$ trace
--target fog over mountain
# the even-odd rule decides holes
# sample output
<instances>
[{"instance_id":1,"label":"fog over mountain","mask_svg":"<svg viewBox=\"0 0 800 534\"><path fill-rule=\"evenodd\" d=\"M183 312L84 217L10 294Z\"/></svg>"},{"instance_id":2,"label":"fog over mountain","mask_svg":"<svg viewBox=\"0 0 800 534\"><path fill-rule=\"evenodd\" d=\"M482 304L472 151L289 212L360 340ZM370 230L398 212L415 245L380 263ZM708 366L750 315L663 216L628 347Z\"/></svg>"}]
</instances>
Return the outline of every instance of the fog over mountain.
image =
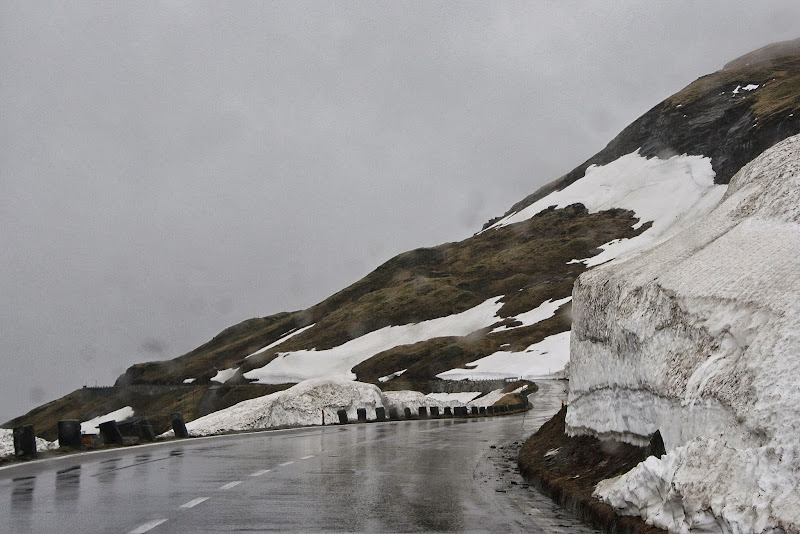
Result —
<instances>
[{"instance_id":1,"label":"fog over mountain","mask_svg":"<svg viewBox=\"0 0 800 534\"><path fill-rule=\"evenodd\" d=\"M599 150L622 128L659 101L734 57L768 43L797 37L800 7L792 2L713 2L686 2L588 2L576 7L558 3L395 3L387 4L263 3L117 4L6 2L0 7L0 228L0 359L0 422L85 384L109 384L133 362L174 357L204 342L225 327L246 318L308 307L361 277L392 256L412 248L461 239L479 230L482 223Z\"/></svg>"}]
</instances>

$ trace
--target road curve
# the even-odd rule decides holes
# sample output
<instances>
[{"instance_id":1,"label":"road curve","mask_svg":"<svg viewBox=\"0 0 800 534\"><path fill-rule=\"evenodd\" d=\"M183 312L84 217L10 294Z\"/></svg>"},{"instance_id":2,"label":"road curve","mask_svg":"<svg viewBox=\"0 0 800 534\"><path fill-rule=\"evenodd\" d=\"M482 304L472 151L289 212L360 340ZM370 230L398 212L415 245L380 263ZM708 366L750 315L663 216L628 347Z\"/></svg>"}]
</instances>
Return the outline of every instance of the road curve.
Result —
<instances>
[{"instance_id":1,"label":"road curve","mask_svg":"<svg viewBox=\"0 0 800 534\"><path fill-rule=\"evenodd\" d=\"M307 428L178 441L57 458L0 468L0 531L14 533L96 532L119 533L321 531L418 532L426 531L475 532L521 531L549 533L590 531L526 485L516 472L509 446L524 439L556 411L563 396L563 382L545 383L531 398L535 409L525 415L472 419L446 419Z\"/></svg>"}]
</instances>

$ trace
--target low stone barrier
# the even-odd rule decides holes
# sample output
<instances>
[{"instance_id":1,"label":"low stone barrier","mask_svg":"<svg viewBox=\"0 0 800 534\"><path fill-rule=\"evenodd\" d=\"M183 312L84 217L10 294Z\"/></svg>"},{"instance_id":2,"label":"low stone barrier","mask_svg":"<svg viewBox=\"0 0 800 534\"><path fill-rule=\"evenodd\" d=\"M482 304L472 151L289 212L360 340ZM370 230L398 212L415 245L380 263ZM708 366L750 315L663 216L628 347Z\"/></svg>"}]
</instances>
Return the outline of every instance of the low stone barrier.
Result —
<instances>
[{"instance_id":1,"label":"low stone barrier","mask_svg":"<svg viewBox=\"0 0 800 534\"><path fill-rule=\"evenodd\" d=\"M175 412L170 414L171 424L176 438L188 438L189 436L182 413L178 412Z\"/></svg>"},{"instance_id":2,"label":"low stone barrier","mask_svg":"<svg viewBox=\"0 0 800 534\"><path fill-rule=\"evenodd\" d=\"M337 414L339 421L340 424L347 424L348 420L347 411L343 409L337 410Z\"/></svg>"},{"instance_id":3,"label":"low stone barrier","mask_svg":"<svg viewBox=\"0 0 800 534\"><path fill-rule=\"evenodd\" d=\"M122 445L123 443L123 437L115 420L111 420L98 425L98 429L102 438L104 443Z\"/></svg>"},{"instance_id":4,"label":"low stone barrier","mask_svg":"<svg viewBox=\"0 0 800 534\"><path fill-rule=\"evenodd\" d=\"M375 411L376 413L376 420L380 422L386 421L386 417L385 408L383 407L376 407Z\"/></svg>"},{"instance_id":5,"label":"low stone barrier","mask_svg":"<svg viewBox=\"0 0 800 534\"><path fill-rule=\"evenodd\" d=\"M12 435L13 433L14 455L19 458L31 459L37 457L37 452L34 428L32 425L25 425L13 428Z\"/></svg>"},{"instance_id":6,"label":"low stone barrier","mask_svg":"<svg viewBox=\"0 0 800 534\"><path fill-rule=\"evenodd\" d=\"M430 416L433 417L439 417L439 408L438 406L434 406L430 408Z\"/></svg>"},{"instance_id":7,"label":"low stone barrier","mask_svg":"<svg viewBox=\"0 0 800 534\"><path fill-rule=\"evenodd\" d=\"M358 422L366 422L367 420L366 409L364 408L357 408L357 418Z\"/></svg>"}]
</instances>

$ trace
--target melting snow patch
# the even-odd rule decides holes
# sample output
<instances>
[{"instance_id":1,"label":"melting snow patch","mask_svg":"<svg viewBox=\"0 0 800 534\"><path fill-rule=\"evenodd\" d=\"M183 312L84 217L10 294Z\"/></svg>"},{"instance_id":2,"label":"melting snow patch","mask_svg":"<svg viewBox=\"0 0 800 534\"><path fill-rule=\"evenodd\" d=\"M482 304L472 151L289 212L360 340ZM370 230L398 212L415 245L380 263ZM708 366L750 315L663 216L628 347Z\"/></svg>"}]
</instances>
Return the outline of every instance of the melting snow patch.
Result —
<instances>
[{"instance_id":1,"label":"melting snow patch","mask_svg":"<svg viewBox=\"0 0 800 534\"><path fill-rule=\"evenodd\" d=\"M312 324L305 327L298 329L292 330L282 335L279 339L272 343L245 357L247 358L260 354L283 343L291 338L304 332L312 328L316 324Z\"/></svg>"},{"instance_id":2,"label":"melting snow patch","mask_svg":"<svg viewBox=\"0 0 800 534\"><path fill-rule=\"evenodd\" d=\"M183 380L184 385L185 384L190 384L196 381L196 378L187 378Z\"/></svg>"},{"instance_id":3,"label":"melting snow patch","mask_svg":"<svg viewBox=\"0 0 800 534\"><path fill-rule=\"evenodd\" d=\"M395 378L400 376L408 370L406 369L402 369L404 370L401 370L379 378L379 382L387 382Z\"/></svg>"},{"instance_id":4,"label":"melting snow patch","mask_svg":"<svg viewBox=\"0 0 800 534\"><path fill-rule=\"evenodd\" d=\"M719 202L728 186L713 184L715 173L712 168L710 158L699 156L677 155L668 159L646 158L638 154L638 150L603 166L590 166L586 171L585 176L562 190L554 192L525 208L500 220L490 228L497 228L526 220L553 205L560 209L575 203L581 203L592 213L615 208L632 210L640 220L636 227L652 221L652 226L635 238L622 240L605 245L604 251L589 259L582 261L591 266L606 262L612 259L644 250L664 241L711 211Z\"/></svg>"},{"instance_id":5,"label":"melting snow patch","mask_svg":"<svg viewBox=\"0 0 800 534\"><path fill-rule=\"evenodd\" d=\"M113 420L118 422L123 421L134 416L134 410L129 405L120 409L111 412L101 416L96 417L87 421L81 423L81 433L86 434L98 434L99 432L98 426L102 423Z\"/></svg>"},{"instance_id":6,"label":"melting snow patch","mask_svg":"<svg viewBox=\"0 0 800 534\"><path fill-rule=\"evenodd\" d=\"M220 383L224 383L235 375L239 368L237 367L218 371L216 375L210 381L215 381Z\"/></svg>"},{"instance_id":7,"label":"melting snow patch","mask_svg":"<svg viewBox=\"0 0 800 534\"><path fill-rule=\"evenodd\" d=\"M335 377L353 380L357 377L350 370L355 366L378 353L396 346L416 343L437 337L454 336L465 336L478 330L492 325L497 322L496 312L502 307L501 296L492 298L477 306L458 314L407 325L385 327L349 341L340 346L325 350L304 350L282 353L263 367L247 372L244 376L259 383L274 384L300 381L320 377Z\"/></svg>"},{"instance_id":8,"label":"melting snow patch","mask_svg":"<svg viewBox=\"0 0 800 534\"><path fill-rule=\"evenodd\" d=\"M470 369L453 369L437 375L438 378L449 380L462 380L466 379L475 380L513 378L517 378L530 380L557 377L569 361L570 331L550 336L520 352L499 351L482 359L469 363Z\"/></svg>"},{"instance_id":9,"label":"melting snow patch","mask_svg":"<svg viewBox=\"0 0 800 534\"><path fill-rule=\"evenodd\" d=\"M512 326L503 326L493 329L491 333L500 332L533 325L554 316L557 310L563 305L571 301L571 296L559 300L553 301L549 299L544 302L534 309L510 318L523 324Z\"/></svg>"}]
</instances>

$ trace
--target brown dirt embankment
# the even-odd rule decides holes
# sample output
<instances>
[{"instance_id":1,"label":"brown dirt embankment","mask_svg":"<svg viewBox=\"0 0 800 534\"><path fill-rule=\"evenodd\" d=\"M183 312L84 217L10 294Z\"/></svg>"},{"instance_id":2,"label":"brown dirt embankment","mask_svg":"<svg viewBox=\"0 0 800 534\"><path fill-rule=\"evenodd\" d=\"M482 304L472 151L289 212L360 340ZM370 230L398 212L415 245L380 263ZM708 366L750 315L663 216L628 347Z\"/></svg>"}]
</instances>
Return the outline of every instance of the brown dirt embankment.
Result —
<instances>
[{"instance_id":1,"label":"brown dirt embankment","mask_svg":"<svg viewBox=\"0 0 800 534\"><path fill-rule=\"evenodd\" d=\"M666 534L661 529L648 525L640 518L617 515L610 506L592 497L595 486L601 480L614 477L625 473L649 456L651 447L640 448L621 443L606 443L590 436L568 437L565 433L565 419L567 407L563 407L556 415L527 440L520 452L518 459L519 468L529 482L590 525L612 534Z\"/></svg>"}]
</instances>

